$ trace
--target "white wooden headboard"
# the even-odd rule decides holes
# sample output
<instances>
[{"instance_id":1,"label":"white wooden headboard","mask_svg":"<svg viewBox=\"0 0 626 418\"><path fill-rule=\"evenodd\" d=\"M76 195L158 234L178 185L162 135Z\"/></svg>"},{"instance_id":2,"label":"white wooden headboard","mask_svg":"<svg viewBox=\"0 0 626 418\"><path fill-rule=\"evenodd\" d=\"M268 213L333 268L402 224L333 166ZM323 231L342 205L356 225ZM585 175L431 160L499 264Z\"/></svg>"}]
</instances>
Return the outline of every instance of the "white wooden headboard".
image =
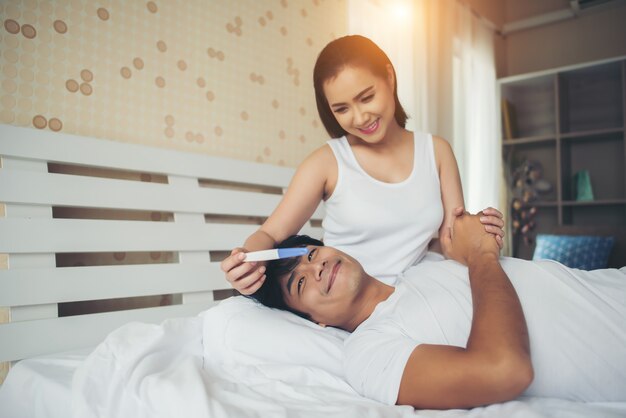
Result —
<instances>
[{"instance_id":1,"label":"white wooden headboard","mask_svg":"<svg viewBox=\"0 0 626 418\"><path fill-rule=\"evenodd\" d=\"M265 219L276 206L293 173L289 168L200 155L39 130L0 125L0 202L6 205L5 218L0 218L0 254L8 254L8 269L0 270L0 307L10 307L11 322L0 324L0 361L11 361L38 355L96 345L110 331L129 321L158 322L170 317L194 315L215 303L213 290L229 288L213 254L238 246L259 226L245 221L247 217ZM182 304L103 313L58 317L58 303L121 298L161 294L182 294ZM56 267L56 254L68 253L135 252L168 251L178 254L176 263L156 264ZM66 207L168 212L173 215L170 222L104 219L61 219L53 217L53 209ZM109 178L62 174L48 172L49 163L110 169L166 176L165 184ZM316 227L307 224L302 232L320 238L322 230L317 225L323 215L320 207L313 217ZM268 188L278 190L277 194L265 193Z\"/></svg>"}]
</instances>

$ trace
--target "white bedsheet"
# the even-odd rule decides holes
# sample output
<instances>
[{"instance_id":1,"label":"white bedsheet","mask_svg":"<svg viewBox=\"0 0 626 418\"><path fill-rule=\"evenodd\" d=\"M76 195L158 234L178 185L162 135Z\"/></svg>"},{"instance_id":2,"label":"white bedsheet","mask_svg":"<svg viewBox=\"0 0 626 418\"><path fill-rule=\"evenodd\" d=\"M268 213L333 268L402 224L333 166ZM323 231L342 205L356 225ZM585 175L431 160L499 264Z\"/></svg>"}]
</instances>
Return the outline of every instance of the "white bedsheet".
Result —
<instances>
[{"instance_id":1,"label":"white bedsheet","mask_svg":"<svg viewBox=\"0 0 626 418\"><path fill-rule=\"evenodd\" d=\"M272 364L226 368L202 356L202 317L164 321L163 325L129 324L115 331L82 362L80 356L51 357L28 360L14 368L0 391L0 416L13 418L21 416L38 417L56 416L93 417L302 417L377 417L486 418L597 417L616 418L626 416L626 403L585 404L555 399L528 398L471 410L415 411L411 407L386 406L358 396L343 380L319 368ZM69 387L69 377L73 372L73 387ZM37 383L36 374L43 380Z\"/></svg>"},{"instance_id":2,"label":"white bedsheet","mask_svg":"<svg viewBox=\"0 0 626 418\"><path fill-rule=\"evenodd\" d=\"M50 356L43 356L22 361L16 364L12 369L8 377L0 389L0 417L21 418L43 417L56 418L67 418L71 403L71 388L73 375L77 368L81 365L92 349L86 349L69 352L61 353Z\"/></svg>"}]
</instances>

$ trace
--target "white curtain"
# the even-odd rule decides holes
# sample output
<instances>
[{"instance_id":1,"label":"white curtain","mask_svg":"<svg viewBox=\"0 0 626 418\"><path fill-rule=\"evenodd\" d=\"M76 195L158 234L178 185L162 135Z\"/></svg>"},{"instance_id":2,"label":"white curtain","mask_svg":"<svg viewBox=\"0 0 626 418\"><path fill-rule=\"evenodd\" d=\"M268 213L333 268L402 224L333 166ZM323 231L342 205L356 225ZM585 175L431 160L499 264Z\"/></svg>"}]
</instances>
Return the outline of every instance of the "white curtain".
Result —
<instances>
[{"instance_id":1,"label":"white curtain","mask_svg":"<svg viewBox=\"0 0 626 418\"><path fill-rule=\"evenodd\" d=\"M452 144L459 166L467 209L473 213L487 206L499 207L501 168L501 152L497 133L499 112L497 102L494 48L494 33L460 0L349 0L349 32L369 37L387 52L398 73L399 99L411 117L407 128L431 132L445 138Z\"/></svg>"},{"instance_id":2,"label":"white curtain","mask_svg":"<svg viewBox=\"0 0 626 418\"><path fill-rule=\"evenodd\" d=\"M388 56L396 69L397 83L399 87L398 96L405 110L410 117L407 123L407 129L412 130L420 129L421 125L416 120L415 91L422 87L417 84L418 80L414 76L414 59L415 41L413 15L414 11L413 2L406 0L391 1L387 0L348 0L348 28L350 34L359 34L367 37L376 43Z\"/></svg>"}]
</instances>

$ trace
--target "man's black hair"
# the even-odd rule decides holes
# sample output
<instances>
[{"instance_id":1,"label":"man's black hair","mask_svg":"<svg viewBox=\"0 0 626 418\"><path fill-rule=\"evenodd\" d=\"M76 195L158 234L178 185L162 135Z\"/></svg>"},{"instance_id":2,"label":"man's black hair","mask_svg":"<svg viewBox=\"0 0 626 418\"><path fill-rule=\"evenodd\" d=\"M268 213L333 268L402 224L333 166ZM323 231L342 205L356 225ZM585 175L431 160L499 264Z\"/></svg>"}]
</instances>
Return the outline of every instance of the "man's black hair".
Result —
<instances>
[{"instance_id":1,"label":"man's black hair","mask_svg":"<svg viewBox=\"0 0 626 418\"><path fill-rule=\"evenodd\" d=\"M300 256L268 261L266 267L266 278L264 283L254 294L249 296L266 306L289 311L308 319L308 315L291 308L286 304L281 284L279 279L284 276L292 272L300 262ZM324 246L323 242L305 235L292 235L283 241L277 244L275 248L305 247L309 245L318 246Z\"/></svg>"}]
</instances>

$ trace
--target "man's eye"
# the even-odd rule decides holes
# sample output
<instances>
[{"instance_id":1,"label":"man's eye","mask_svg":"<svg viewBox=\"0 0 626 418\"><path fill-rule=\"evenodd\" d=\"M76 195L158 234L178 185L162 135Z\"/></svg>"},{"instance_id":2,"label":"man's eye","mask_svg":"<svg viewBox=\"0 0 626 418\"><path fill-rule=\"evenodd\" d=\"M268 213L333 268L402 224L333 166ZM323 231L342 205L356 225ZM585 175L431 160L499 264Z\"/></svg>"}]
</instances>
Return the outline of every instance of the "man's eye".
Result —
<instances>
[{"instance_id":1,"label":"man's eye","mask_svg":"<svg viewBox=\"0 0 626 418\"><path fill-rule=\"evenodd\" d=\"M304 277L303 277L298 280L297 289L299 294L300 293L302 285L304 281Z\"/></svg>"}]
</instances>

